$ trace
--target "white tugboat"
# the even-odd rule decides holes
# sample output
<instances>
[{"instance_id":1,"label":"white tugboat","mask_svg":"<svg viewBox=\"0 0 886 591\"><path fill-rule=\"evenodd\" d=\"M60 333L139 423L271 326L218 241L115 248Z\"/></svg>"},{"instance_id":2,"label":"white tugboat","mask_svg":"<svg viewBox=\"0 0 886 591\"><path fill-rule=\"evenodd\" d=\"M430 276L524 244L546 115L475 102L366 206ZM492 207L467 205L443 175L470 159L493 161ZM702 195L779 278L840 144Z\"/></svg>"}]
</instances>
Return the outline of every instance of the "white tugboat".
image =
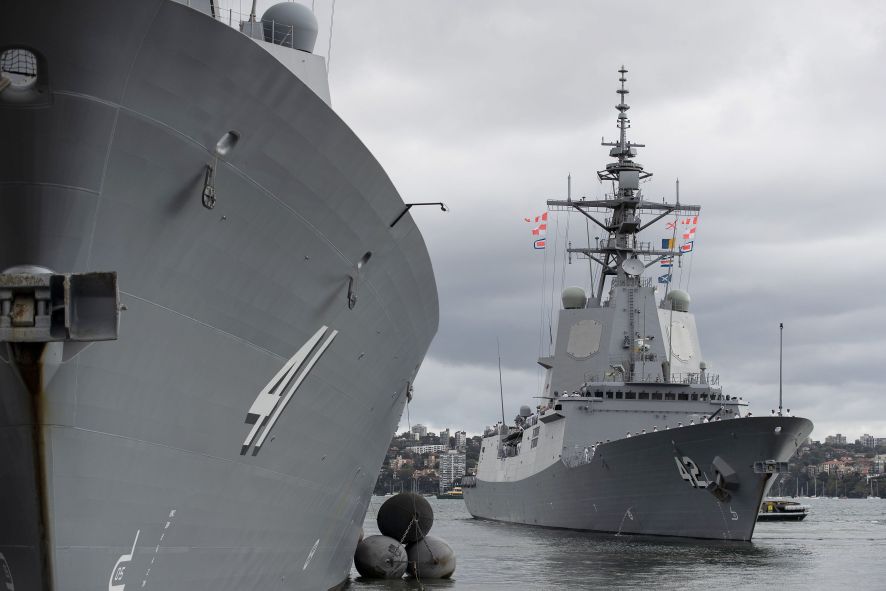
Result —
<instances>
[{"instance_id":1,"label":"white tugboat","mask_svg":"<svg viewBox=\"0 0 886 591\"><path fill-rule=\"evenodd\" d=\"M577 211L605 230L603 238L593 246L569 249L569 253L586 256L601 269L591 294L573 286L563 291L554 354L537 360L546 371L542 405L536 411L524 405L512 426L501 425L485 433L476 476L462 482L467 509L477 518L578 530L738 540L751 540L761 502L773 481L814 426L808 419L787 416L751 417L743 401L722 391L718 377L708 371L702 357L688 292L666 288L659 302L657 284L645 274L650 266L683 253L640 239L639 233L658 221L673 216L697 216L700 206L646 201L639 182L652 175L634 160L640 145L627 139L626 69L621 68L618 113L619 140L605 144L615 160L598 173L599 179L612 182L616 191L602 200L547 201L551 211Z\"/></svg>"}]
</instances>

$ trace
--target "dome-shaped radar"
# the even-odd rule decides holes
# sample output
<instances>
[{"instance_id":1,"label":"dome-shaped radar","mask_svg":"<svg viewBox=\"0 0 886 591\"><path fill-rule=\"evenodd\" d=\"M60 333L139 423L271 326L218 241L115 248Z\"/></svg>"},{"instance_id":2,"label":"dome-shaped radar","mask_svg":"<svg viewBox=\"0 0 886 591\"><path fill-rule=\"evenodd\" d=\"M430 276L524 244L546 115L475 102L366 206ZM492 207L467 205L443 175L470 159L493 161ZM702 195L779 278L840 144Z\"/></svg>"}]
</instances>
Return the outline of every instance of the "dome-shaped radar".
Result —
<instances>
[{"instance_id":1,"label":"dome-shaped radar","mask_svg":"<svg viewBox=\"0 0 886 591\"><path fill-rule=\"evenodd\" d=\"M519 410L519 416L526 418L530 416L531 416L532 412L529 406L527 405L522 405Z\"/></svg>"},{"instance_id":2,"label":"dome-shaped radar","mask_svg":"<svg viewBox=\"0 0 886 591\"><path fill-rule=\"evenodd\" d=\"M688 312L691 299L689 294L682 290L676 289L669 292L666 298L670 304L670 308L675 311Z\"/></svg>"},{"instance_id":3,"label":"dome-shaped radar","mask_svg":"<svg viewBox=\"0 0 886 591\"><path fill-rule=\"evenodd\" d=\"M264 40L268 42L308 52L313 52L318 32L318 22L312 11L305 5L294 2L282 2L272 6L265 11L261 19L263 24Z\"/></svg>"},{"instance_id":4,"label":"dome-shaped radar","mask_svg":"<svg viewBox=\"0 0 886 591\"><path fill-rule=\"evenodd\" d=\"M564 289L561 296L564 309L580 309L585 307L587 300L585 292L582 288L573 286Z\"/></svg>"}]
</instances>

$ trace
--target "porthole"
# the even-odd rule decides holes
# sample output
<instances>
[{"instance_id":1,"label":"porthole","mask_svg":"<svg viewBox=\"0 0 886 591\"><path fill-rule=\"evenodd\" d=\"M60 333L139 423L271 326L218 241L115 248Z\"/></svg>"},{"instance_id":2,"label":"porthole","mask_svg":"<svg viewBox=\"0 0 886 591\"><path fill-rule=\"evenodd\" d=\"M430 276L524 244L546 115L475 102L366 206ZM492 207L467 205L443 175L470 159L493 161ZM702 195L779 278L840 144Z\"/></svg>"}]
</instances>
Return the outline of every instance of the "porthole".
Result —
<instances>
[{"instance_id":1,"label":"porthole","mask_svg":"<svg viewBox=\"0 0 886 591\"><path fill-rule=\"evenodd\" d=\"M8 86L14 89L28 89L35 85L38 77L37 56L32 52L22 48L12 48L4 51L0 55L0 86Z\"/></svg>"}]
</instances>

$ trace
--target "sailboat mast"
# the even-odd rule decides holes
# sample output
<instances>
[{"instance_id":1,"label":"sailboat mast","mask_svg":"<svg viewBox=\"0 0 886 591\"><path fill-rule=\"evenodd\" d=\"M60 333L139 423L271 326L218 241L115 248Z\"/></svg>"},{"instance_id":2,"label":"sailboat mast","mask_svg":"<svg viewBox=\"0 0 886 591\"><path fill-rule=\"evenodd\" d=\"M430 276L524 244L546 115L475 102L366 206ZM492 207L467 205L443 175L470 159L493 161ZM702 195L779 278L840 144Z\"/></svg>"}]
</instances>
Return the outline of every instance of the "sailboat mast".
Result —
<instances>
[{"instance_id":1,"label":"sailboat mast","mask_svg":"<svg viewBox=\"0 0 886 591\"><path fill-rule=\"evenodd\" d=\"M500 340L497 336L498 363L498 367L500 387L500 396L502 419L502 431L505 426L505 416L503 400L503 386L501 364Z\"/></svg>"},{"instance_id":2,"label":"sailboat mast","mask_svg":"<svg viewBox=\"0 0 886 591\"><path fill-rule=\"evenodd\" d=\"M783 353L783 323L780 323L779 326L780 330L779 339L779 397L778 416L782 416L783 405L782 394L782 375Z\"/></svg>"}]
</instances>

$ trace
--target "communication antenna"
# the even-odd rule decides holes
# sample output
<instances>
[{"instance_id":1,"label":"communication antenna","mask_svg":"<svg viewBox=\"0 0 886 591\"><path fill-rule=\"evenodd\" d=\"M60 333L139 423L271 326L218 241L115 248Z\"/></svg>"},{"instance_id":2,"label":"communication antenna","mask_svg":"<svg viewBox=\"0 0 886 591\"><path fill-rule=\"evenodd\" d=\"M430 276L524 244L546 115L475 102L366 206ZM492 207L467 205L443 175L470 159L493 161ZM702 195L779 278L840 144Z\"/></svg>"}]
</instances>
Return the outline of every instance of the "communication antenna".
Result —
<instances>
[{"instance_id":1,"label":"communication antenna","mask_svg":"<svg viewBox=\"0 0 886 591\"><path fill-rule=\"evenodd\" d=\"M783 323L779 323L780 332L779 337L779 398L778 415L782 417L782 410L783 406L782 401L782 376L783 354Z\"/></svg>"},{"instance_id":2,"label":"communication antenna","mask_svg":"<svg viewBox=\"0 0 886 591\"><path fill-rule=\"evenodd\" d=\"M500 340L497 336L498 363L498 365L500 388L500 395L502 418L502 429L505 425L505 415L503 401L503 387L501 365Z\"/></svg>"}]
</instances>

